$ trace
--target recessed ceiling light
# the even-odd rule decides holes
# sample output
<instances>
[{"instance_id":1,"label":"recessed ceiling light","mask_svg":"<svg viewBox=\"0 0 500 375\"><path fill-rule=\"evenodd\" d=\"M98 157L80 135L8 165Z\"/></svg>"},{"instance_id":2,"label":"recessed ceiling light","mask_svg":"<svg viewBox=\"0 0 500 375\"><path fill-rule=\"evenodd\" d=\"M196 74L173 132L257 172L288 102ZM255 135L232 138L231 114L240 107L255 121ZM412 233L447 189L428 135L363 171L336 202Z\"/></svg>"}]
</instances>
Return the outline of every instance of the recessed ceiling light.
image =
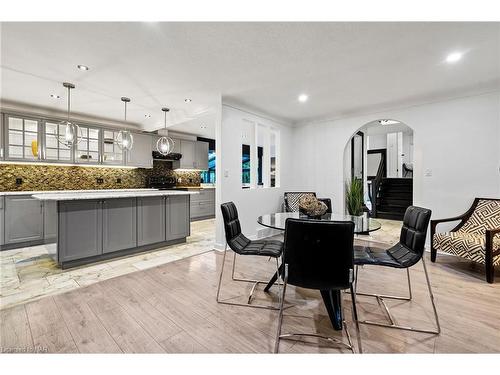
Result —
<instances>
[{"instance_id":1,"label":"recessed ceiling light","mask_svg":"<svg viewBox=\"0 0 500 375\"><path fill-rule=\"evenodd\" d=\"M189 98L187 98L183 101L185 101L185 103L190 103L192 100Z\"/></svg>"},{"instance_id":2,"label":"recessed ceiling light","mask_svg":"<svg viewBox=\"0 0 500 375\"><path fill-rule=\"evenodd\" d=\"M382 125L387 125L398 124L399 122L400 121L392 120L385 119L383 120L379 120L378 122Z\"/></svg>"},{"instance_id":3,"label":"recessed ceiling light","mask_svg":"<svg viewBox=\"0 0 500 375\"><path fill-rule=\"evenodd\" d=\"M446 58L446 62L449 63L454 63L460 60L463 56L463 54L459 52L452 52L454 53L450 53Z\"/></svg>"},{"instance_id":4,"label":"recessed ceiling light","mask_svg":"<svg viewBox=\"0 0 500 375\"><path fill-rule=\"evenodd\" d=\"M302 103L307 101L308 99L308 95L304 94L300 94L298 98L299 102L303 102Z\"/></svg>"},{"instance_id":5,"label":"recessed ceiling light","mask_svg":"<svg viewBox=\"0 0 500 375\"><path fill-rule=\"evenodd\" d=\"M89 69L89 67L84 65L77 65L77 68L83 71L88 71Z\"/></svg>"},{"instance_id":6,"label":"recessed ceiling light","mask_svg":"<svg viewBox=\"0 0 500 375\"><path fill-rule=\"evenodd\" d=\"M54 99L60 99L61 97L59 95L55 94L51 94L50 97Z\"/></svg>"},{"instance_id":7,"label":"recessed ceiling light","mask_svg":"<svg viewBox=\"0 0 500 375\"><path fill-rule=\"evenodd\" d=\"M151 114L145 114L144 117L147 118L151 118Z\"/></svg>"}]
</instances>

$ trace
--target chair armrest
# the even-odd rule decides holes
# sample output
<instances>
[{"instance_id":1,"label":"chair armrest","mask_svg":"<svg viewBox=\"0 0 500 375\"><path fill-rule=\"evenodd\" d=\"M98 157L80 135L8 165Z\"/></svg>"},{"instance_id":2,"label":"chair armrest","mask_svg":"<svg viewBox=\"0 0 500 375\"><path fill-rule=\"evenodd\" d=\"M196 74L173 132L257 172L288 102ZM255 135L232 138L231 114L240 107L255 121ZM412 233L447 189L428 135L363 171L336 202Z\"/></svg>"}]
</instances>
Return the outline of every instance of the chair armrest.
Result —
<instances>
[{"instance_id":1,"label":"chair armrest","mask_svg":"<svg viewBox=\"0 0 500 375\"><path fill-rule=\"evenodd\" d=\"M500 234L500 228L496 228L494 229L490 229L486 230L486 241L485 245L487 253L488 251L493 255L495 255L500 254L500 249L498 249L494 254L493 251L493 240L495 235Z\"/></svg>"},{"instance_id":2,"label":"chair armrest","mask_svg":"<svg viewBox=\"0 0 500 375\"><path fill-rule=\"evenodd\" d=\"M431 220L430 227L430 232L431 250L434 250L434 242L433 244L434 235L436 232L436 228L438 224L446 222L459 221L457 220L463 221L467 214L465 213L466 214L459 215L459 216L441 219L437 219Z\"/></svg>"},{"instance_id":3,"label":"chair armrest","mask_svg":"<svg viewBox=\"0 0 500 375\"><path fill-rule=\"evenodd\" d=\"M431 236L433 237L434 234L436 230L437 224L443 223L445 222L460 221L458 220L463 221L467 214L463 214L455 217L446 218L442 219L435 219L431 220Z\"/></svg>"},{"instance_id":4,"label":"chair armrest","mask_svg":"<svg viewBox=\"0 0 500 375\"><path fill-rule=\"evenodd\" d=\"M465 214L454 217L441 219L435 219L431 220L431 225L433 225L435 226L440 223L447 222L462 220L465 218L466 214Z\"/></svg>"}]
</instances>

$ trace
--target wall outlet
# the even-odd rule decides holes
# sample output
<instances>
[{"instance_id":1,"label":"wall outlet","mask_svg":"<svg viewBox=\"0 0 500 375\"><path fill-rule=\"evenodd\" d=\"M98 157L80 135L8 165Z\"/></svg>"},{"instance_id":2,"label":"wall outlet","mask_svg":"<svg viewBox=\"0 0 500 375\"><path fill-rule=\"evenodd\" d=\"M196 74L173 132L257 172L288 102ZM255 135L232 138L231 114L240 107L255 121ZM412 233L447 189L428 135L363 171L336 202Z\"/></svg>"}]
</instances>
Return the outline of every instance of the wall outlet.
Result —
<instances>
[{"instance_id":1,"label":"wall outlet","mask_svg":"<svg viewBox=\"0 0 500 375\"><path fill-rule=\"evenodd\" d=\"M16 178L15 181L16 185L21 185L23 183L23 179L21 178Z\"/></svg>"},{"instance_id":2,"label":"wall outlet","mask_svg":"<svg viewBox=\"0 0 500 375\"><path fill-rule=\"evenodd\" d=\"M117 184L121 184L122 183L122 179L121 178L117 178L116 181Z\"/></svg>"},{"instance_id":3,"label":"wall outlet","mask_svg":"<svg viewBox=\"0 0 500 375\"><path fill-rule=\"evenodd\" d=\"M428 177L432 176L432 170L430 169L426 169L424 172L424 176Z\"/></svg>"},{"instance_id":4,"label":"wall outlet","mask_svg":"<svg viewBox=\"0 0 500 375\"><path fill-rule=\"evenodd\" d=\"M103 184L104 180L103 178L96 178L96 183L99 184Z\"/></svg>"}]
</instances>

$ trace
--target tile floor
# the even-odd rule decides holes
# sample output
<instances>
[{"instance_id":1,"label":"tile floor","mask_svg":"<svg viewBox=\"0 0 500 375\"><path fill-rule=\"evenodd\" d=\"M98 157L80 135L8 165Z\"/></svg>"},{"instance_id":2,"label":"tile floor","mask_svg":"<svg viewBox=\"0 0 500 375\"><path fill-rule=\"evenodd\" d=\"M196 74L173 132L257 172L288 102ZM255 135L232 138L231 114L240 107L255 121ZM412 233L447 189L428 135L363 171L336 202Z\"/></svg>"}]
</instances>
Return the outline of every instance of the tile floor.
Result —
<instances>
[{"instance_id":1,"label":"tile floor","mask_svg":"<svg viewBox=\"0 0 500 375\"><path fill-rule=\"evenodd\" d=\"M61 270L46 252L49 245L44 245L11 250L0 252L1 281L0 288L0 310L30 301L36 300L44 296L53 295L93 284L100 281L165 264L177 260L213 250L215 241L215 219L192 222L191 234L186 243L167 247L158 250L66 270ZM357 236L357 240L366 240L390 244L397 243L402 222L376 219L382 223L381 229L366 236Z\"/></svg>"},{"instance_id":2,"label":"tile floor","mask_svg":"<svg viewBox=\"0 0 500 375\"><path fill-rule=\"evenodd\" d=\"M38 299L44 296L57 294L95 283L104 280L142 270L213 250L215 241L215 219L201 221L193 222L191 226L191 234L186 243L170 246L153 251L83 266L65 270L60 269L48 254L48 249L52 244L9 250L0 252L0 310L19 304Z\"/></svg>"}]
</instances>

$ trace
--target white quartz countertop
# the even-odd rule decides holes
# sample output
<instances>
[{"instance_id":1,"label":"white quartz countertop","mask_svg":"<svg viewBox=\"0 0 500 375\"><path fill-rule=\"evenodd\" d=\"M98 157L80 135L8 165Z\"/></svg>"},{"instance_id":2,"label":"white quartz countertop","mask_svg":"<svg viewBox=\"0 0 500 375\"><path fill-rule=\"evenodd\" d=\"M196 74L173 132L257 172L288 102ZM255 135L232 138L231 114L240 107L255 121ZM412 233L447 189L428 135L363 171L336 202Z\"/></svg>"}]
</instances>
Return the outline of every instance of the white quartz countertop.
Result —
<instances>
[{"instance_id":1,"label":"white quartz countertop","mask_svg":"<svg viewBox=\"0 0 500 375\"><path fill-rule=\"evenodd\" d=\"M17 195L23 195L46 194L59 194L64 193L62 194L71 193L92 193L96 192L100 193L119 192L142 192L155 191L158 189L146 188L139 188L137 189L106 189L84 190L56 190L34 191L14 191L0 192L0 196Z\"/></svg>"},{"instance_id":2,"label":"white quartz countertop","mask_svg":"<svg viewBox=\"0 0 500 375\"><path fill-rule=\"evenodd\" d=\"M43 192L32 194L32 197L39 200L50 201L82 200L101 199L112 199L121 198L140 197L159 196L182 195L188 195L199 194L198 192L192 191L154 190L156 189L145 189L141 190L126 190L96 191L60 192Z\"/></svg>"}]
</instances>

